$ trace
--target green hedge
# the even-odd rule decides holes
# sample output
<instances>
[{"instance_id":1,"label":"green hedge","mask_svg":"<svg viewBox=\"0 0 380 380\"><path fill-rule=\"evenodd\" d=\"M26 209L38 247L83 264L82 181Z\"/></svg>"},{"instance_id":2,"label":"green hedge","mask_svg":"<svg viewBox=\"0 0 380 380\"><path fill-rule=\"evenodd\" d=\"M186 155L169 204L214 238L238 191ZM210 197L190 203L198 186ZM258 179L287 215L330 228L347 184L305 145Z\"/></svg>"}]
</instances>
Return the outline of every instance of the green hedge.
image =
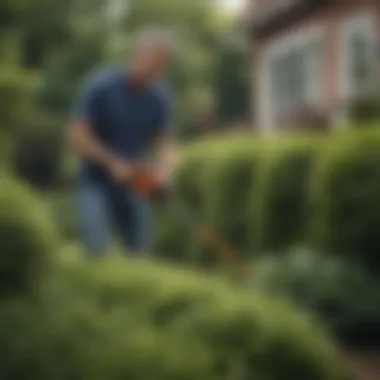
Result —
<instances>
[{"instance_id":1,"label":"green hedge","mask_svg":"<svg viewBox=\"0 0 380 380\"><path fill-rule=\"evenodd\" d=\"M267 160L261 164L261 177L259 181L259 189L252 198L256 212L252 217L252 223L256 232L257 244L260 251L275 250L281 250L301 241L305 241L308 232L307 227L310 213L309 202L309 194L310 180L314 167L315 160L320 150L323 146L324 139L316 136L301 136L297 138L280 138L271 150Z\"/></svg>"},{"instance_id":2,"label":"green hedge","mask_svg":"<svg viewBox=\"0 0 380 380\"><path fill-rule=\"evenodd\" d=\"M192 217L203 219L206 208L204 186L203 182L206 174L206 169L210 159L207 153L196 147L186 151L186 155L182 156L175 174L174 189L174 198L169 204L159 205L156 206L156 233L155 250L161 257L190 262L197 261L201 259L202 244L194 238L192 231L187 221L187 215L183 215L182 209L185 204L185 211L189 210Z\"/></svg>"},{"instance_id":3,"label":"green hedge","mask_svg":"<svg viewBox=\"0 0 380 380\"><path fill-rule=\"evenodd\" d=\"M343 255L356 259L362 259L371 267L378 267L377 254L380 250L380 237L377 227L380 223L380 140L380 134L373 128L367 126L354 131L334 133L324 136L311 134L264 137L230 137L196 143L184 150L176 176L182 180L176 191L177 195L198 217L200 221L212 228L242 254L255 257L269 251L279 251L301 243L316 248L324 252ZM187 256L199 261L216 255L197 242L192 233L184 228L177 234L179 222L173 210L173 218L165 223L166 247L171 244L170 230L177 241L174 246L178 249L180 242L193 249L186 249Z\"/></svg>"},{"instance_id":4,"label":"green hedge","mask_svg":"<svg viewBox=\"0 0 380 380\"><path fill-rule=\"evenodd\" d=\"M102 379L189 379L193 380L257 378L283 379L296 378L330 380L347 379L335 357L335 350L320 328L303 316L297 314L289 304L273 300L269 300L231 288L223 282L172 268L151 264L111 261L103 261L98 263L64 264L42 298L46 307L39 312L45 312L43 321L35 317L23 318L27 314L38 315L38 310L11 309L11 318L7 306L1 316L22 326L23 335L28 342L36 340L40 353L30 351L31 343L21 346L17 337L6 344L0 338L0 352L7 351L7 357L13 357L12 365L3 369L4 376L28 365L20 375L33 370L37 379L61 378ZM0 329L0 334L12 334L10 330L5 331Z\"/></svg>"},{"instance_id":5,"label":"green hedge","mask_svg":"<svg viewBox=\"0 0 380 380\"><path fill-rule=\"evenodd\" d=\"M70 191L67 190L57 191L49 193L49 197L44 200L48 202L47 203L50 210L51 217L59 232L62 238L66 240L74 240L80 238L79 224L76 212L77 206L77 202L76 197L75 190L71 189Z\"/></svg>"},{"instance_id":6,"label":"green hedge","mask_svg":"<svg viewBox=\"0 0 380 380\"><path fill-rule=\"evenodd\" d=\"M336 337L342 342L349 345L379 346L380 340L380 282L376 276L372 276L363 268L346 262L340 258L336 258L306 249L293 249L285 252L281 257L277 255L269 255L256 261L254 265L256 275L252 280L251 286L261 293L289 298L310 314L317 315Z\"/></svg>"},{"instance_id":7,"label":"green hedge","mask_svg":"<svg viewBox=\"0 0 380 380\"><path fill-rule=\"evenodd\" d=\"M260 162L265 156L265 152L259 144L255 144L251 146L240 144L228 148L214 158L213 163L209 165L205 190L206 202L207 207L204 221L207 225L211 226L216 233L228 242L235 249L242 255L250 255L253 249L252 238L253 232L251 226L251 221L252 207L246 207L249 205L256 188Z\"/></svg>"},{"instance_id":8,"label":"green hedge","mask_svg":"<svg viewBox=\"0 0 380 380\"><path fill-rule=\"evenodd\" d=\"M184 380L238 380L242 378L254 378L280 380L294 378L320 380L344 380L349 378L336 360L335 349L318 326L296 313L289 304L243 293L219 281L158 265L101 261L97 263L59 263L53 279L40 295L39 303L16 300L0 301L0 354L2 358L2 376L7 379L27 378L33 380L67 379L102 380L133 379Z\"/></svg>"},{"instance_id":9,"label":"green hedge","mask_svg":"<svg viewBox=\"0 0 380 380\"><path fill-rule=\"evenodd\" d=\"M262 226L259 216L262 212L262 196L259 192L265 193L261 185L266 175L267 163L272 160L280 145L280 141L269 138L247 136L242 137L236 136L228 136L227 138L211 139L193 144L182 152L181 160L176 172L176 194L200 223L208 227L227 242L242 256L251 256L258 252L261 247L259 242ZM181 217L177 215L175 204L173 207L163 208L158 216L160 241L164 240L163 236L176 247L175 254L179 252L183 255L183 249L178 249L181 244L191 248L184 251L198 263L211 263L215 261L218 253L198 241L189 228L180 224ZM183 233L179 232L180 225ZM166 226L164 232L162 226Z\"/></svg>"},{"instance_id":10,"label":"green hedge","mask_svg":"<svg viewBox=\"0 0 380 380\"><path fill-rule=\"evenodd\" d=\"M267 139L261 139L254 142L246 138L233 137L228 139L207 140L190 146L182 152L180 163L175 174L175 196L191 213L194 219L209 228L224 239L242 255L251 254L254 248L250 223L251 219L251 209L247 207L251 199L256 180L260 158L266 155L264 140L267 144ZM158 216L159 241L173 242L173 246L177 247L174 254L184 254L183 246L188 247L185 251L189 257L199 263L208 264L215 262L217 253L196 238L189 227L181 222L181 215L173 202L172 207L163 208ZM165 226L165 230L161 236L163 228L159 226ZM182 232L178 232L180 227Z\"/></svg>"},{"instance_id":11,"label":"green hedge","mask_svg":"<svg viewBox=\"0 0 380 380\"><path fill-rule=\"evenodd\" d=\"M349 115L350 119L359 123L368 122L372 123L380 120L380 100L377 96L369 95L371 96L366 95L354 100L349 106Z\"/></svg>"},{"instance_id":12,"label":"green hedge","mask_svg":"<svg viewBox=\"0 0 380 380\"><path fill-rule=\"evenodd\" d=\"M21 295L33 293L47 269L52 250L57 242L57 237L50 221L43 210L44 206L29 190L19 183L11 179L3 178L0 182L0 245L1 249L0 256L0 295Z\"/></svg>"},{"instance_id":13,"label":"green hedge","mask_svg":"<svg viewBox=\"0 0 380 380\"><path fill-rule=\"evenodd\" d=\"M326 251L334 252L350 256L355 260L361 260L366 263L369 268L379 268L380 236L379 232L380 218L380 131L365 131L363 132L355 132L332 139L319 159L318 165L314 174L312 195L313 203L313 217L311 225L312 240L315 246Z\"/></svg>"},{"instance_id":14,"label":"green hedge","mask_svg":"<svg viewBox=\"0 0 380 380\"><path fill-rule=\"evenodd\" d=\"M2 377L8 379L48 380L52 379L115 380L121 379L152 380L238 380L244 378L255 378L279 380L296 378L318 380L345 380L349 378L336 359L335 347L320 327L305 316L298 314L290 304L244 292L220 280L153 263L114 260L78 261L66 252L62 257L52 256L54 237L41 205L26 189L17 183L3 181L1 189L0 228L2 251L0 270L2 278L0 289L3 293L20 295L24 297L2 297L0 301L0 349ZM47 272L44 265L49 254L54 261ZM31 289L36 290L33 297L25 297ZM32 286L42 281L44 286Z\"/></svg>"}]
</instances>

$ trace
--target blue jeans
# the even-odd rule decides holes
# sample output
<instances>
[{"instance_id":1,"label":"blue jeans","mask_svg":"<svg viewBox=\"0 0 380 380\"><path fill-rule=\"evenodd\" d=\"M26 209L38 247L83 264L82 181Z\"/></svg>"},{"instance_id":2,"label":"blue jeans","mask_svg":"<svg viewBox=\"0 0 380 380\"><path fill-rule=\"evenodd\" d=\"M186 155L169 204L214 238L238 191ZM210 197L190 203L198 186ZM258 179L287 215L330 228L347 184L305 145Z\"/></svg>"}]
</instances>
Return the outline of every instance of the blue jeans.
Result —
<instances>
[{"instance_id":1,"label":"blue jeans","mask_svg":"<svg viewBox=\"0 0 380 380\"><path fill-rule=\"evenodd\" d=\"M148 201L140 198L127 189L115 185L92 182L83 182L79 184L78 193L78 202L79 220L84 244L88 253L93 256L101 256L106 253L107 249L108 241L111 229L117 233L126 250L134 253L141 252L148 253L150 249L150 213Z\"/></svg>"}]
</instances>

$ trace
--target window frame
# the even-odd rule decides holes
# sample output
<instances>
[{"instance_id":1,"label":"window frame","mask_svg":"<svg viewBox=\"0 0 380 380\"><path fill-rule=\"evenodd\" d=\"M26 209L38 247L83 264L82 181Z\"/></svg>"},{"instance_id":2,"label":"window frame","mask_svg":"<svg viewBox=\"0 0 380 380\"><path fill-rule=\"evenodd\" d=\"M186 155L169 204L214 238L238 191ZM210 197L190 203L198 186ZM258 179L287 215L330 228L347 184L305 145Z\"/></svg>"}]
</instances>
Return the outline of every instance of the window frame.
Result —
<instances>
[{"instance_id":1,"label":"window frame","mask_svg":"<svg viewBox=\"0 0 380 380\"><path fill-rule=\"evenodd\" d=\"M376 20L372 12L366 11L348 19L342 23L340 44L339 67L339 93L343 101L348 101L357 96L370 91L374 82L370 79L375 75L377 54L376 47ZM351 50L353 38L357 37L358 35L367 37L369 45L373 48L369 48L367 54L368 54L367 58L372 72L369 76L368 84L358 90L355 83L355 79L352 75L352 52Z\"/></svg>"},{"instance_id":2,"label":"window frame","mask_svg":"<svg viewBox=\"0 0 380 380\"><path fill-rule=\"evenodd\" d=\"M264 64L266 68L266 91L263 95L267 97L265 101L266 121L267 129L275 129L280 126L278 121L279 117L277 108L274 97L273 90L274 85L273 80L277 75L273 74L272 68L276 65L276 61L282 60L288 55L301 52L300 56L305 60L305 77L306 81L304 87L304 102L308 105L319 105L322 98L323 88L323 67L324 61L323 57L324 31L321 27L313 27L309 29L304 28L297 34L291 33L286 37L281 39L275 44L270 46L264 58ZM297 102L300 106L304 105L301 100ZM310 53L301 53L304 49ZM287 106L288 110L291 111L292 106ZM297 107L296 100L293 107Z\"/></svg>"}]
</instances>

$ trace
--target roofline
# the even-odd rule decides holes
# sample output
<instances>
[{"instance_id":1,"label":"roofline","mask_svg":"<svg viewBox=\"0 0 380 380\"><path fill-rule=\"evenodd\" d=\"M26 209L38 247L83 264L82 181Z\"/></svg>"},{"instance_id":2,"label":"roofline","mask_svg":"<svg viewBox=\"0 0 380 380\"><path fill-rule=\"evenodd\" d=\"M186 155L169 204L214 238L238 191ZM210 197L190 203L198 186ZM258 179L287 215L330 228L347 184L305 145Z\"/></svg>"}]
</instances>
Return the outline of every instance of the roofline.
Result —
<instances>
[{"instance_id":1,"label":"roofline","mask_svg":"<svg viewBox=\"0 0 380 380\"><path fill-rule=\"evenodd\" d=\"M326 2L326 0L281 0L283 1L274 2L260 10L254 9L242 19L242 27L245 29L246 33L254 37L260 36L263 33L269 28L273 28L273 24L282 21L283 19L308 10L315 5L320 5Z\"/></svg>"}]
</instances>

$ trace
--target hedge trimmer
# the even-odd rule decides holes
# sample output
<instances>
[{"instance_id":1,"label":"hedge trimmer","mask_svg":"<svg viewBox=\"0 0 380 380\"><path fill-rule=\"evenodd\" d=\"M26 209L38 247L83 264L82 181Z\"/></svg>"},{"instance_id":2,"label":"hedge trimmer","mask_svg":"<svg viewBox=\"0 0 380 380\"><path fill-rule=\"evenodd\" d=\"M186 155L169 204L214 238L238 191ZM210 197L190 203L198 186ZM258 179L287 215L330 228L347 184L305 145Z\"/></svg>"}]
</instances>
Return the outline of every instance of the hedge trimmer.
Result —
<instances>
[{"instance_id":1,"label":"hedge trimmer","mask_svg":"<svg viewBox=\"0 0 380 380\"><path fill-rule=\"evenodd\" d=\"M218 261L223 265L231 269L238 280L246 280L249 274L246 265L242 264L241 256L231 245L211 228L198 220L198 219L178 196L172 188L162 188L157 183L150 167L146 165L137 165L131 176L130 184L133 191L140 196L144 197L156 202L165 202L170 201L177 217L190 231L199 240L208 246L215 254Z\"/></svg>"}]
</instances>

